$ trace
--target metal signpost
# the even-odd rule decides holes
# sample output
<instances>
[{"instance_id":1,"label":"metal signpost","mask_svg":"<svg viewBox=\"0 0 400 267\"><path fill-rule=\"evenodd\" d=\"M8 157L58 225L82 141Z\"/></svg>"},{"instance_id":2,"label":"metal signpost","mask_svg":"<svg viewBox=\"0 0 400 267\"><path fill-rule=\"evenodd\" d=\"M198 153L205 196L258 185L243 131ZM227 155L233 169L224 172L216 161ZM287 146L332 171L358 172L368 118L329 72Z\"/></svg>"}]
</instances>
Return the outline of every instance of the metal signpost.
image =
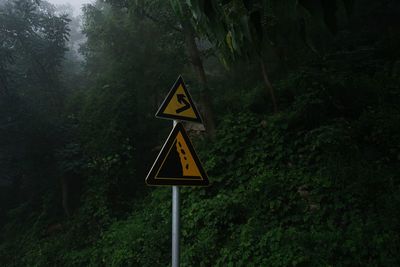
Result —
<instances>
[{"instance_id":1,"label":"metal signpost","mask_svg":"<svg viewBox=\"0 0 400 267\"><path fill-rule=\"evenodd\" d=\"M169 119L173 119L173 128L162 148L146 178L146 185L163 186L172 186L172 267L179 267L180 263L180 197L179 186L208 186L209 182L208 178L189 138L182 123L176 120L188 121L202 123L200 115L187 89L181 76L177 80L159 109L156 114L156 117Z\"/></svg>"},{"instance_id":2,"label":"metal signpost","mask_svg":"<svg viewBox=\"0 0 400 267\"><path fill-rule=\"evenodd\" d=\"M180 193L179 188L177 185L173 185L175 186L172 186L172 267L179 267L180 265ZM176 125L178 123L174 119L173 124L173 129Z\"/></svg>"}]
</instances>

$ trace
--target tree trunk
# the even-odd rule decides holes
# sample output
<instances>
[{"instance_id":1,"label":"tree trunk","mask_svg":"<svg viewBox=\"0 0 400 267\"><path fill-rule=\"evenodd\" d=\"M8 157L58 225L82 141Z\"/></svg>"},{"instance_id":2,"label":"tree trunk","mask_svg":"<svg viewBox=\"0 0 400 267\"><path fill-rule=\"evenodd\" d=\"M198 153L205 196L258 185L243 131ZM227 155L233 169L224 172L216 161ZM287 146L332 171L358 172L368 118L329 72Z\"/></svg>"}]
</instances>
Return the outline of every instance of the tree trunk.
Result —
<instances>
[{"instance_id":1,"label":"tree trunk","mask_svg":"<svg viewBox=\"0 0 400 267\"><path fill-rule=\"evenodd\" d=\"M260 59L260 61L261 69L265 85L266 85L267 93L270 95L271 101L273 105L273 111L275 114L278 110L277 104L274 92L274 88L273 88L268 76L266 69L265 64L263 59Z\"/></svg>"},{"instance_id":2,"label":"tree trunk","mask_svg":"<svg viewBox=\"0 0 400 267\"><path fill-rule=\"evenodd\" d=\"M2 73L6 72L1 68L0 69L0 95L4 96L3 97L7 95L8 93L7 83L5 75L3 77Z\"/></svg>"},{"instance_id":3,"label":"tree trunk","mask_svg":"<svg viewBox=\"0 0 400 267\"><path fill-rule=\"evenodd\" d=\"M63 178L62 176L62 204L64 211L68 218L69 216L70 218L72 211L71 213L70 200L70 184L68 178L64 176Z\"/></svg>"},{"instance_id":4,"label":"tree trunk","mask_svg":"<svg viewBox=\"0 0 400 267\"><path fill-rule=\"evenodd\" d=\"M202 88L200 95L200 103L203 108L204 115L203 117L206 129L207 134L211 137L215 137L215 123L211 99L206 76L199 50L195 41L195 37L193 29L188 20L182 24L185 38L185 42L191 63L195 70L198 76L198 80Z\"/></svg>"}]
</instances>

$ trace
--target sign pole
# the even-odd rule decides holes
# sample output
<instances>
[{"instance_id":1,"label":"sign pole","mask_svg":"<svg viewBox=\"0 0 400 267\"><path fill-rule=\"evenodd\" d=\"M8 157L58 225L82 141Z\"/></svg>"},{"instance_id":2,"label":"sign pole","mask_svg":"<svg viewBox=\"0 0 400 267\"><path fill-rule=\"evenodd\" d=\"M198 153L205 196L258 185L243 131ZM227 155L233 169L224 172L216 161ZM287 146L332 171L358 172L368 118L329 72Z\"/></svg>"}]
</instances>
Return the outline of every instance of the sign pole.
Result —
<instances>
[{"instance_id":1,"label":"sign pole","mask_svg":"<svg viewBox=\"0 0 400 267\"><path fill-rule=\"evenodd\" d=\"M179 187L177 186L172 186L172 267L179 267L180 265L180 196ZM173 122L173 126L174 126L178 123L175 119Z\"/></svg>"}]
</instances>

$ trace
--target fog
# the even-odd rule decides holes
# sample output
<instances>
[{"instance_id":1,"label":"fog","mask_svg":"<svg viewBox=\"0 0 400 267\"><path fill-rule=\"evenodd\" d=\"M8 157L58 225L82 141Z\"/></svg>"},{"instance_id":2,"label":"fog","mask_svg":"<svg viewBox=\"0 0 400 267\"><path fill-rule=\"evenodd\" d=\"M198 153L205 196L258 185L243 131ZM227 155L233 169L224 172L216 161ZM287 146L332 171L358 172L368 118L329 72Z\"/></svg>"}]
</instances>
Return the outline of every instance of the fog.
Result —
<instances>
[{"instance_id":1,"label":"fog","mask_svg":"<svg viewBox=\"0 0 400 267\"><path fill-rule=\"evenodd\" d=\"M145 266L197 266L400 266L400 29L399 24L400 0L311 0L51 0L0 0L0 266Z\"/></svg>"},{"instance_id":2,"label":"fog","mask_svg":"<svg viewBox=\"0 0 400 267\"><path fill-rule=\"evenodd\" d=\"M47 1L55 5L71 4L69 5L73 6L75 14L81 14L81 11L82 5L87 4L95 1L93 0L68 0L70 1L64 0L49 0Z\"/></svg>"}]
</instances>

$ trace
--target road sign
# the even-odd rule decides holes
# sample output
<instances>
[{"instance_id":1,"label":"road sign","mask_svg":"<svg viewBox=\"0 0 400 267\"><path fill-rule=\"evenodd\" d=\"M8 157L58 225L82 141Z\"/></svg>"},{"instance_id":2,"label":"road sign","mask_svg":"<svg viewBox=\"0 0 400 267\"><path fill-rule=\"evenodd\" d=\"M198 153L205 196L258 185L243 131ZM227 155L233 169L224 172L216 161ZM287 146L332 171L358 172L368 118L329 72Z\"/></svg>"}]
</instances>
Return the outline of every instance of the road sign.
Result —
<instances>
[{"instance_id":1,"label":"road sign","mask_svg":"<svg viewBox=\"0 0 400 267\"><path fill-rule=\"evenodd\" d=\"M202 123L202 120L198 111L187 89L181 76L179 76L177 80L159 109L156 114L156 117L177 120L181 120Z\"/></svg>"},{"instance_id":2,"label":"road sign","mask_svg":"<svg viewBox=\"0 0 400 267\"><path fill-rule=\"evenodd\" d=\"M209 181L207 176L184 128L182 123L177 123L175 127L174 127L146 178L146 183L149 185L173 185L196 186L209 186Z\"/></svg>"}]
</instances>

